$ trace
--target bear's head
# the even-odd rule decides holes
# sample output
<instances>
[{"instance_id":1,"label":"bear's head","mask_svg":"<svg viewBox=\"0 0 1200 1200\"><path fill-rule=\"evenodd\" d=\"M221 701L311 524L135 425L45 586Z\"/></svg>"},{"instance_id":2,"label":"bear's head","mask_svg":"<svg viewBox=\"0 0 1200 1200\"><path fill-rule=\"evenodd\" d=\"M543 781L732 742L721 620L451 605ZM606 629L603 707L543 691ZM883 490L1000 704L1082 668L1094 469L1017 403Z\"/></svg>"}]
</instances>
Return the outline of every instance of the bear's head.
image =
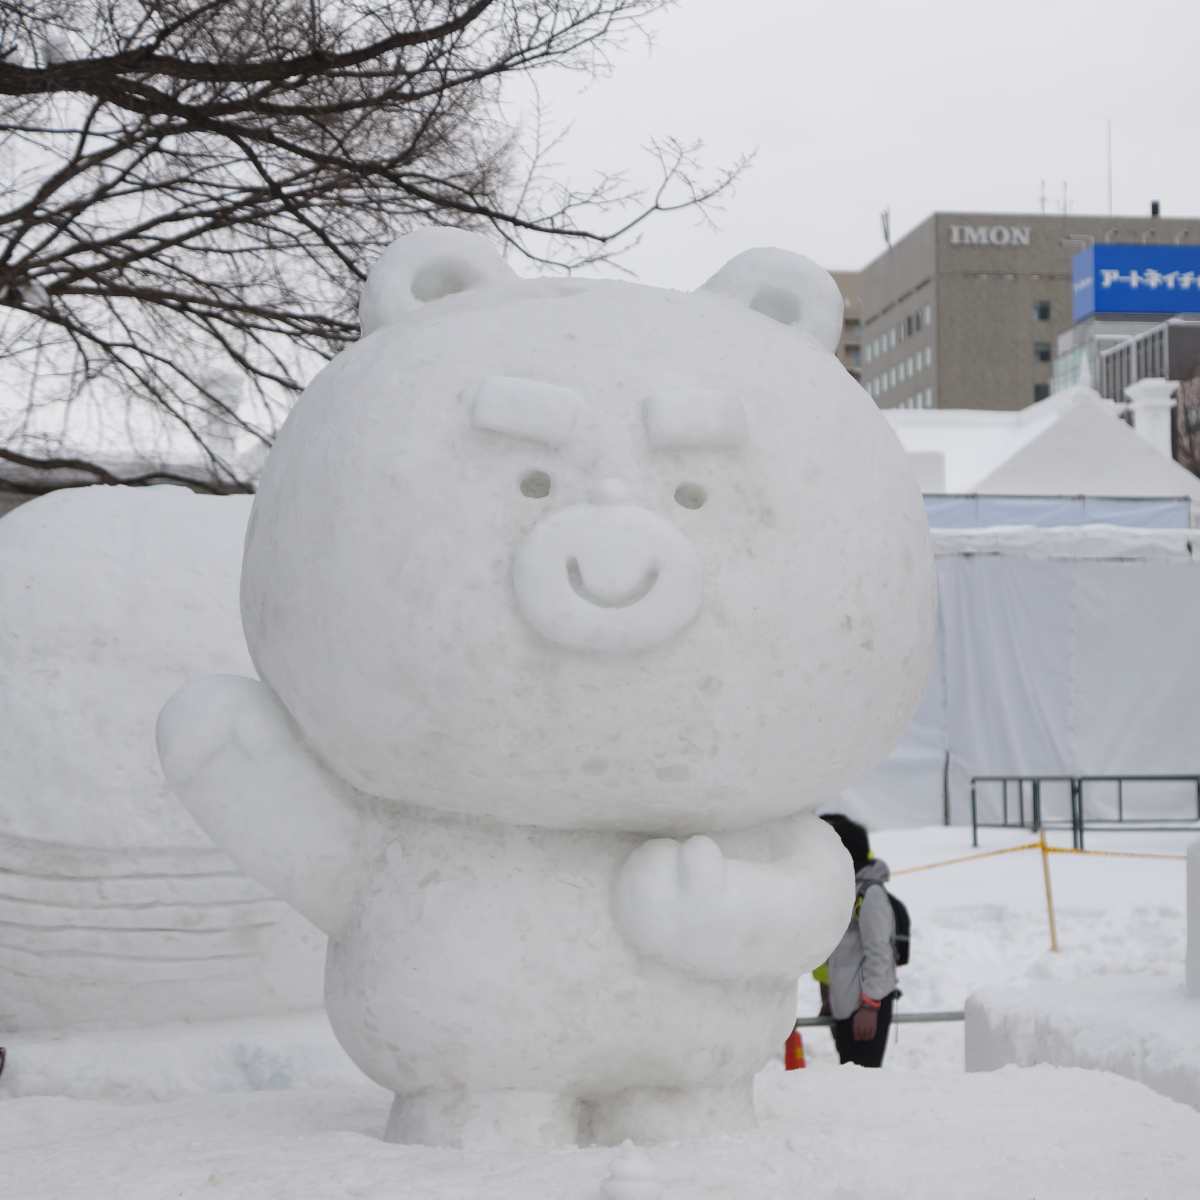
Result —
<instances>
[{"instance_id":1,"label":"bear's head","mask_svg":"<svg viewBox=\"0 0 1200 1200\"><path fill-rule=\"evenodd\" d=\"M401 238L383 254L366 283L360 309L365 337L322 370L295 406L267 462L247 537L242 586L244 625L253 659L326 764L360 790L404 804L522 824L674 834L738 829L818 805L882 759L902 736L926 685L936 609L933 564L922 500L902 449L875 405L831 353L842 327L843 303L830 277L807 259L781 250L750 250L691 295L622 282L517 278L482 237L435 228Z\"/></svg>"}]
</instances>

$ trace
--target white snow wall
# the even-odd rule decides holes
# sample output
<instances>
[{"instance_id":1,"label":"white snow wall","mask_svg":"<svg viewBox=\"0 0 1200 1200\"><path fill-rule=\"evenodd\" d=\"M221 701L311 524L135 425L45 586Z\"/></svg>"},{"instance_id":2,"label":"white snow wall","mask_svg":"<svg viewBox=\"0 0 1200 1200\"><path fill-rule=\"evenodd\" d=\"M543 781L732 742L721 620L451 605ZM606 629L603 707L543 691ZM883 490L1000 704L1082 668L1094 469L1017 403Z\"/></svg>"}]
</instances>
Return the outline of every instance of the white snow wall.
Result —
<instances>
[{"instance_id":1,"label":"white snow wall","mask_svg":"<svg viewBox=\"0 0 1200 1200\"><path fill-rule=\"evenodd\" d=\"M165 786L154 749L155 720L165 700L189 678L220 672L254 675L241 630L238 595L241 549L251 497L202 497L175 486L141 489L95 487L51 493L0 518L0 994L0 1031L227 1017L308 1008L321 1004L324 938L287 906L243 875L209 840Z\"/></svg>"},{"instance_id":2,"label":"white snow wall","mask_svg":"<svg viewBox=\"0 0 1200 1200\"><path fill-rule=\"evenodd\" d=\"M947 797L951 824L970 823L970 779L982 775L1075 775L1200 774L1200 670L1200 539L1194 531L1091 528L934 530L939 586L939 621L934 663L924 700L903 742L883 764L828 805L856 816L875 829L942 823ZM1197 816L1193 784L1125 785L1126 812ZM1115 816L1115 787L1097 784L1087 786L1088 814ZM1069 790L1065 784L1045 787L1042 802L1051 816L1069 815ZM980 820L999 820L999 788L980 785Z\"/></svg>"}]
</instances>

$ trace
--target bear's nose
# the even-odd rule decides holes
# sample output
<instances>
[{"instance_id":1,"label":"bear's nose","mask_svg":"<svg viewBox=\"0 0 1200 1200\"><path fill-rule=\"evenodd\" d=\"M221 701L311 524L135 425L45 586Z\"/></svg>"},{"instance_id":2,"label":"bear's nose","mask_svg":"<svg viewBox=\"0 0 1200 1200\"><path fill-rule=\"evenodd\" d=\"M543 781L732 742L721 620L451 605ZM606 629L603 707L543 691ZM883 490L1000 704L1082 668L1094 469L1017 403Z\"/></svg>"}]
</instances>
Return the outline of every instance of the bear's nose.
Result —
<instances>
[{"instance_id":1,"label":"bear's nose","mask_svg":"<svg viewBox=\"0 0 1200 1200\"><path fill-rule=\"evenodd\" d=\"M589 502L594 505L616 505L629 503L631 498L631 491L624 481L618 478L610 478L602 481L591 490L588 497Z\"/></svg>"}]
</instances>

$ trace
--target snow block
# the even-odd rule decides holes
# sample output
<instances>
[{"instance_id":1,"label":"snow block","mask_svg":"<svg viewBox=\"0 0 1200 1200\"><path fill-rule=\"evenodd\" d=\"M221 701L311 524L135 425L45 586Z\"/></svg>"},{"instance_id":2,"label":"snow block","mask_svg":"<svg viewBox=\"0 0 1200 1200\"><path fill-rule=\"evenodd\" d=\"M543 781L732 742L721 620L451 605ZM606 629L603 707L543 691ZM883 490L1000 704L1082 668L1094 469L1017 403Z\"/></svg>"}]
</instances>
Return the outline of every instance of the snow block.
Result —
<instances>
[{"instance_id":1,"label":"snow block","mask_svg":"<svg viewBox=\"0 0 1200 1200\"><path fill-rule=\"evenodd\" d=\"M968 1072L996 1070L1010 1064L1025 1067L1041 1064L1106 1070L1143 1083L1165 1096L1200 1109L1200 1004L1186 996L1178 978L1145 975L1096 977L1030 988L1004 987L985 988L967 997L965 1022L966 1068Z\"/></svg>"},{"instance_id":2,"label":"snow block","mask_svg":"<svg viewBox=\"0 0 1200 1200\"><path fill-rule=\"evenodd\" d=\"M340 1048L322 1011L278 1017L144 1026L135 1030L82 1031L56 1035L19 1035L6 1037L7 1063L0 1081L0 1100L34 1096L55 1096L130 1104L161 1103L201 1094L363 1086L367 1082Z\"/></svg>"},{"instance_id":3,"label":"snow block","mask_svg":"<svg viewBox=\"0 0 1200 1200\"><path fill-rule=\"evenodd\" d=\"M237 601L241 549L252 498L198 496L180 487L93 487L58 491L26 503L0 520L0 993L0 1032L234 1017L314 1008L321 1003L324 936L219 852L166 786L155 755L155 718L165 699L189 679L217 672L251 672Z\"/></svg>"}]
</instances>

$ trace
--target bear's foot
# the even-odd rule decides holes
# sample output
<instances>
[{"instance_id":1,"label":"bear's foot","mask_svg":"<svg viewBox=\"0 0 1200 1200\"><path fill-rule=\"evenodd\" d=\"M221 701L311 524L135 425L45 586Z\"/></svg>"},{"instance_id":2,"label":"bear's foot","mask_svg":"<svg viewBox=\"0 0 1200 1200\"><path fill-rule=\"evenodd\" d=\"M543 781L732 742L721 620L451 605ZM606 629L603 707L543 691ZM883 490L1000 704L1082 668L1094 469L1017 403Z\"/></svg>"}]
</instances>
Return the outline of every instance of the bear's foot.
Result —
<instances>
[{"instance_id":1,"label":"bear's foot","mask_svg":"<svg viewBox=\"0 0 1200 1200\"><path fill-rule=\"evenodd\" d=\"M734 1132L755 1128L757 1124L753 1104L753 1078L749 1076L735 1083L719 1086L668 1089L630 1088L610 1096L594 1098L584 1103L581 1115L580 1144L618 1145L628 1138L640 1146L720 1132Z\"/></svg>"},{"instance_id":2,"label":"bear's foot","mask_svg":"<svg viewBox=\"0 0 1200 1200\"><path fill-rule=\"evenodd\" d=\"M543 1147L575 1143L578 1135L579 1101L573 1097L513 1089L485 1091L463 1089L426 1089L414 1093L396 1093L384 1137L388 1142L478 1150L518 1147Z\"/></svg>"}]
</instances>

